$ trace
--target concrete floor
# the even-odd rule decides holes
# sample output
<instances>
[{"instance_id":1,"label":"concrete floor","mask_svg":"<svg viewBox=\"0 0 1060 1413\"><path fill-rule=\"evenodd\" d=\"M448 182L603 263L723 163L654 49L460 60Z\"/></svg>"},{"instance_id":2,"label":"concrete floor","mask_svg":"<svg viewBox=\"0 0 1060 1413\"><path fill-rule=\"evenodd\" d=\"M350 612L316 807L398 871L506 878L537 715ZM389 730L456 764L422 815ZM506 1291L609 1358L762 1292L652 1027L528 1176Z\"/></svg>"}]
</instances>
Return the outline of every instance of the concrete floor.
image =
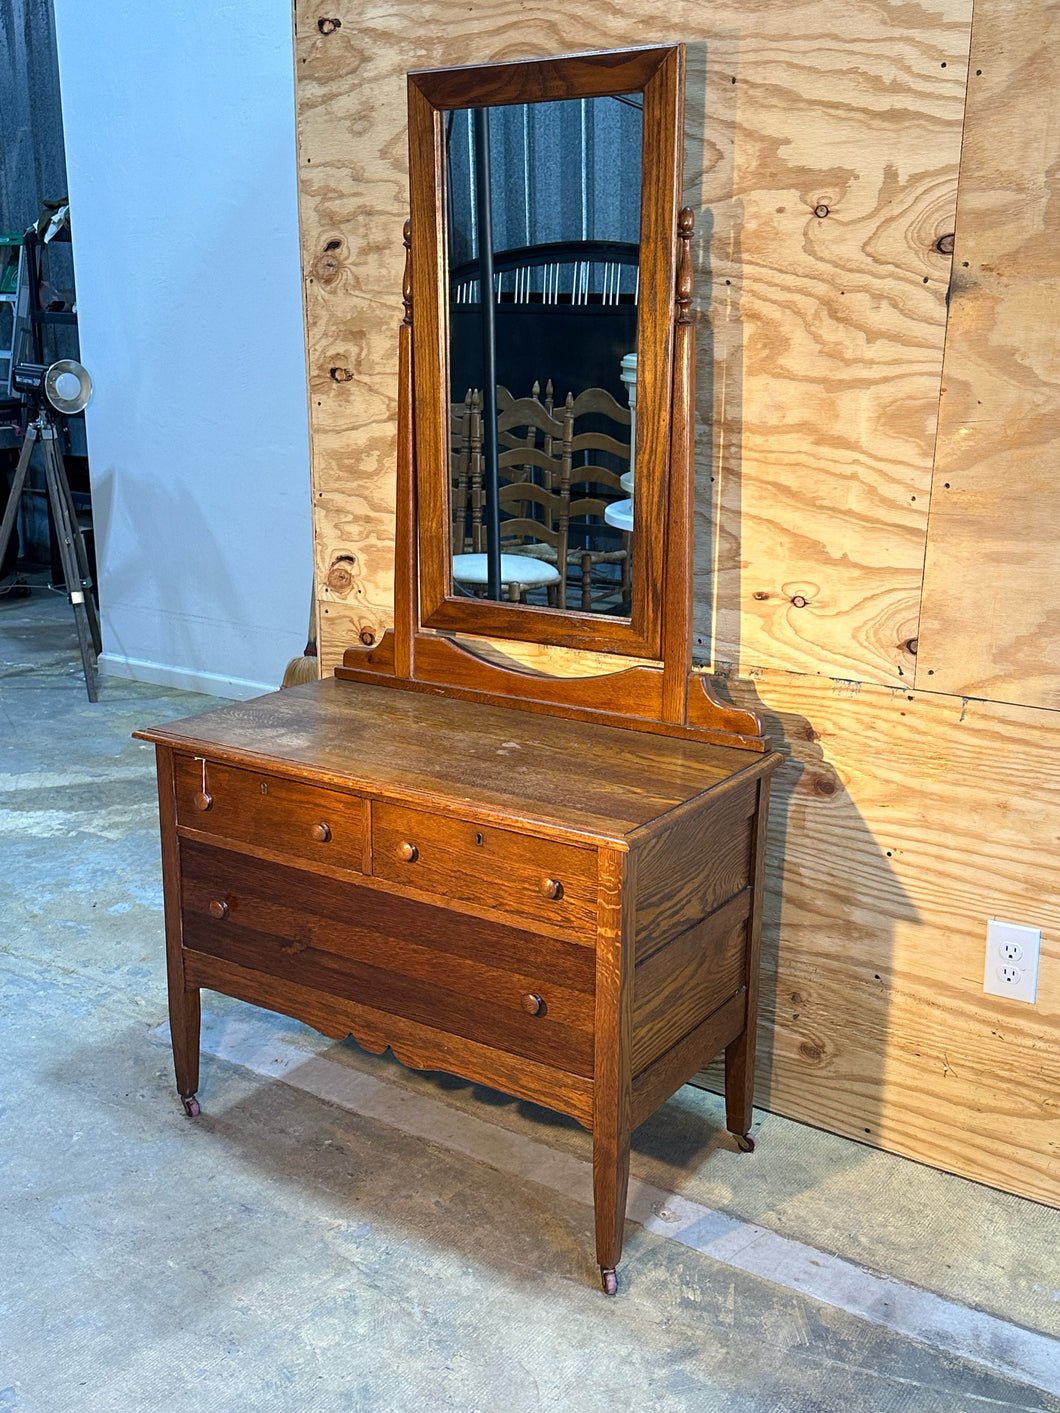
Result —
<instances>
[{"instance_id":1,"label":"concrete floor","mask_svg":"<svg viewBox=\"0 0 1060 1413\"><path fill-rule=\"evenodd\" d=\"M765 1114L756 1114L757 1154L732 1153L715 1097L686 1088L635 1134L634 1182L619 1298L599 1294L593 1261L587 1135L564 1119L446 1076L421 1074L207 992L201 1119L186 1120L175 1096L166 1039L162 917L152 751L129 732L212 705L203 697L107 678L96 706L86 700L67 601L40 589L28 600L0 599L0 962L2 1058L0 1408L36 1413L278 1411L548 1413L829 1413L833 1410L1060 1410L1060 1213Z\"/></svg>"}]
</instances>

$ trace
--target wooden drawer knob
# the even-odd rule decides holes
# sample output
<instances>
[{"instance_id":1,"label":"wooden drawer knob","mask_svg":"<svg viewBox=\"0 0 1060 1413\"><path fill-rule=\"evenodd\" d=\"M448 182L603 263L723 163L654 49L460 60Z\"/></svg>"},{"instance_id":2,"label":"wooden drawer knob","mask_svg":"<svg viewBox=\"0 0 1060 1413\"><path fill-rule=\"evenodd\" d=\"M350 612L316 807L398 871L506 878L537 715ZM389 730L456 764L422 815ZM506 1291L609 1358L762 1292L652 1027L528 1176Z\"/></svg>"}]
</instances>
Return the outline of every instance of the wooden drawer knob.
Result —
<instances>
[{"instance_id":1,"label":"wooden drawer knob","mask_svg":"<svg viewBox=\"0 0 1060 1413\"><path fill-rule=\"evenodd\" d=\"M401 859L407 862L413 863L417 861L419 856L419 852L418 847L413 843L409 842L405 842L400 845L399 852Z\"/></svg>"},{"instance_id":2,"label":"wooden drawer knob","mask_svg":"<svg viewBox=\"0 0 1060 1413\"><path fill-rule=\"evenodd\" d=\"M540 995L533 993L525 994L521 999L521 1005L523 1010L530 1015L538 1015L543 1014L545 1007L543 999Z\"/></svg>"},{"instance_id":3,"label":"wooden drawer knob","mask_svg":"<svg viewBox=\"0 0 1060 1413\"><path fill-rule=\"evenodd\" d=\"M229 913L229 905L225 900L214 900L209 903L209 911L212 916L217 919L223 919L227 917Z\"/></svg>"},{"instance_id":4,"label":"wooden drawer knob","mask_svg":"<svg viewBox=\"0 0 1060 1413\"><path fill-rule=\"evenodd\" d=\"M550 878L545 878L541 884L541 892L547 898L553 900L559 899L563 893L563 888L561 882Z\"/></svg>"},{"instance_id":5,"label":"wooden drawer knob","mask_svg":"<svg viewBox=\"0 0 1060 1413\"><path fill-rule=\"evenodd\" d=\"M212 807L213 801L213 797L204 791L197 794L194 798L194 802L197 808L202 811L207 811Z\"/></svg>"},{"instance_id":6,"label":"wooden drawer knob","mask_svg":"<svg viewBox=\"0 0 1060 1413\"><path fill-rule=\"evenodd\" d=\"M312 838L316 841L322 843L326 843L330 841L332 837L332 832L329 825L323 821L314 825L311 830Z\"/></svg>"}]
</instances>

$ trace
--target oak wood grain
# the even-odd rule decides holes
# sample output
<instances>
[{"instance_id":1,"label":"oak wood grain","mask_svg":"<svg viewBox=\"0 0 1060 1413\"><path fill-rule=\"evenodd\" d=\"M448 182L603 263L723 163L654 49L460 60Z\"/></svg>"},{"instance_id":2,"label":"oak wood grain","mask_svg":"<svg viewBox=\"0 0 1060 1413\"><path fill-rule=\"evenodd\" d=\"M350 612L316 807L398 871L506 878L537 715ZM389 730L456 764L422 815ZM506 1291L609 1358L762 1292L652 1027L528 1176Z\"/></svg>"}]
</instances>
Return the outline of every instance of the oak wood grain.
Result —
<instances>
[{"instance_id":1,"label":"oak wood grain","mask_svg":"<svg viewBox=\"0 0 1060 1413\"><path fill-rule=\"evenodd\" d=\"M385 879L331 866L312 860L299 859L298 866L301 871L317 874L345 884L356 883L358 887L390 897L398 897L425 904L433 909L450 911L466 919L474 919L493 924L512 922L512 917L496 907L419 890L402 883L393 883ZM237 848L240 854L275 864L288 864L291 858L281 851L243 843L235 845L205 833L180 827L177 832L179 839L226 848ZM566 925L538 917L531 923L536 934L583 946L592 946L595 940L575 933Z\"/></svg>"},{"instance_id":2,"label":"oak wood grain","mask_svg":"<svg viewBox=\"0 0 1060 1413\"><path fill-rule=\"evenodd\" d=\"M746 931L746 945L741 958L746 996L747 1017L739 1035L726 1047L724 1067L725 1073L726 1123L731 1132L746 1136L751 1128L755 1078L761 960L761 937L764 898L770 781L766 777L757 783L758 801L753 821L750 902Z\"/></svg>"},{"instance_id":3,"label":"oak wood grain","mask_svg":"<svg viewBox=\"0 0 1060 1413\"><path fill-rule=\"evenodd\" d=\"M603 1271L615 1269L622 1254L629 1173L631 1118L631 1072L633 955L629 942L632 926L632 901L636 893L636 856L604 849L600 861L596 991L593 1132L593 1175L597 1261Z\"/></svg>"},{"instance_id":4,"label":"oak wood grain","mask_svg":"<svg viewBox=\"0 0 1060 1413\"><path fill-rule=\"evenodd\" d=\"M745 1024L746 994L741 990L686 1036L633 1078L631 1089L631 1124L635 1128L702 1068L707 1061L725 1048Z\"/></svg>"},{"instance_id":5,"label":"oak wood grain","mask_svg":"<svg viewBox=\"0 0 1060 1413\"><path fill-rule=\"evenodd\" d=\"M686 722L689 690L694 563L695 439L695 328L691 314L693 275L691 248L696 213L684 206L678 216L679 253L676 272L673 377L669 455L669 480L665 519L665 588L662 629L663 689L661 717L670 722ZM643 504L637 515L643 517Z\"/></svg>"},{"instance_id":6,"label":"oak wood grain","mask_svg":"<svg viewBox=\"0 0 1060 1413\"><path fill-rule=\"evenodd\" d=\"M523 831L492 828L417 809L377 802L372 807L372 874L422 891L474 902L525 917L567 927L575 935L595 937L597 898L597 860L595 851L537 838ZM554 897L544 889L548 881L559 885Z\"/></svg>"},{"instance_id":7,"label":"oak wood grain","mask_svg":"<svg viewBox=\"0 0 1060 1413\"><path fill-rule=\"evenodd\" d=\"M748 929L751 900L750 890L744 890L710 916L696 923L637 965L633 982L633 1032L631 1062L632 1073L639 1073L696 1027L746 985Z\"/></svg>"},{"instance_id":8,"label":"oak wood grain","mask_svg":"<svg viewBox=\"0 0 1060 1413\"><path fill-rule=\"evenodd\" d=\"M379 1054L388 1047L402 1063L414 1068L450 1072L567 1114L588 1128L592 1122L593 1084L589 1079L533 1062L441 1030L400 1017L220 958L188 951L184 958L189 983L197 987L208 987L303 1021L322 1033L336 1039L352 1035L365 1048Z\"/></svg>"},{"instance_id":9,"label":"oak wood grain","mask_svg":"<svg viewBox=\"0 0 1060 1413\"><path fill-rule=\"evenodd\" d=\"M366 803L361 796L290 781L279 775L230 767L190 755L178 754L174 758L177 824L223 838L262 847L285 856L359 872L364 870L368 835Z\"/></svg>"},{"instance_id":10,"label":"oak wood grain","mask_svg":"<svg viewBox=\"0 0 1060 1413\"><path fill-rule=\"evenodd\" d=\"M176 742L181 742L181 791L163 775L166 862L174 946L175 1059L182 1080L198 1026L186 998L205 983L340 1033L343 1019L368 1048L392 1046L400 1059L483 1078L517 1093L534 1092L547 1070L592 1083L592 1110L586 1118L583 1085L560 1082L558 1105L592 1126L598 1261L606 1274L620 1260L628 1179L633 1070L666 1053L703 1062L700 1043L719 1034L700 1023L737 987L746 1006L746 915L752 891L744 867L722 868L729 833L746 834L747 800L779 758L545 717L538 719L458 700L320 681L144 734L155 740L168 772ZM588 835L564 814L538 829L522 805L526 788L568 790L577 778L596 783L598 808L612 811L610 836ZM321 862L318 851L343 836L343 809L349 812L369 874ZM721 893L740 883L736 899L665 945L652 945L715 897L700 877L720 870ZM642 856L652 867L644 925L648 957L636 992L639 867ZM475 809L467 785L481 776L484 753L499 807ZM393 790L394 762L422 773ZM508 772L498 771L497 757L516 752ZM367 802L370 850L361 847ZM704 856L704 843L721 835L717 850ZM715 815L722 822L718 832L700 826ZM535 729L518 740L510 728ZM675 1074L673 1055L660 1075Z\"/></svg>"},{"instance_id":11,"label":"oak wood grain","mask_svg":"<svg viewBox=\"0 0 1060 1413\"><path fill-rule=\"evenodd\" d=\"M494 929L454 928L452 915L389 899L380 907L380 895L340 886L294 870L253 864L225 851L185 846L182 862L184 946L420 1022L586 1076L592 1075L593 979L590 955L583 949ZM540 1014L529 1018L521 1003L527 992L542 994L545 1004ZM447 927L444 946L432 946L439 924ZM224 915L219 918L209 908L212 901L224 900ZM490 946L507 951L509 971ZM527 943L522 955L513 955L520 941Z\"/></svg>"},{"instance_id":12,"label":"oak wood grain","mask_svg":"<svg viewBox=\"0 0 1060 1413\"><path fill-rule=\"evenodd\" d=\"M546 836L577 836L588 842L623 839L629 831L743 771L749 780L776 763L752 752L521 711L326 679L137 733L138 738L160 742L228 764L256 767L399 802L452 808L454 798L461 800L461 816L501 824L509 820Z\"/></svg>"},{"instance_id":13,"label":"oak wood grain","mask_svg":"<svg viewBox=\"0 0 1060 1413\"><path fill-rule=\"evenodd\" d=\"M508 920L480 918L472 923L466 913L426 903L414 896L379 891L369 880L354 884L319 879L302 869L251 860L245 853L185 841L181 848L186 870L201 882L195 888L201 911L206 909L211 879L224 896L234 888L249 900L230 913L233 921L248 919L247 923L284 941L361 958L370 957L374 939L382 938L400 950L407 943L421 949L409 954L425 966L450 968L453 977L466 962L483 987L492 968L504 974L497 983L510 996L509 977L519 977L523 991L540 989L542 973L547 970L551 984L567 991L592 992L594 971L592 950L578 943L523 928Z\"/></svg>"},{"instance_id":14,"label":"oak wood grain","mask_svg":"<svg viewBox=\"0 0 1060 1413\"><path fill-rule=\"evenodd\" d=\"M446 637L420 633L416 639L416 680L403 681L395 675L391 636L388 631L377 649L348 648L334 674L341 680L371 684L380 682L399 688L610 725L759 752L768 751L769 743L754 712L734 710L701 687L692 693L693 710L687 724L662 720L664 673L657 665L640 664L615 673L549 676L528 668L497 663Z\"/></svg>"},{"instance_id":15,"label":"oak wood grain","mask_svg":"<svg viewBox=\"0 0 1060 1413\"><path fill-rule=\"evenodd\" d=\"M757 787L754 781L730 791L715 809L701 809L689 820L690 809L674 813L673 819L664 819L639 848L638 887L636 918L636 959L638 964L696 922L714 912L723 903L746 888L750 879L753 811L757 802Z\"/></svg>"}]
</instances>

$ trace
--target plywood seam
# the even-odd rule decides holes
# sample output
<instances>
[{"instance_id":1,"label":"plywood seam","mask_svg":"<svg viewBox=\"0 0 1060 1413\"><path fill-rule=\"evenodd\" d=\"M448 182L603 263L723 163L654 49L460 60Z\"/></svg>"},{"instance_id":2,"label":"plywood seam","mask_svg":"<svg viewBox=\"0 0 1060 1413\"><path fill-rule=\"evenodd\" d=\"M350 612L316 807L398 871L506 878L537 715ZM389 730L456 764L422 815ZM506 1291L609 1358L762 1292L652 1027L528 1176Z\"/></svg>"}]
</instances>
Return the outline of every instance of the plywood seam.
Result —
<instances>
[{"instance_id":1,"label":"plywood seam","mask_svg":"<svg viewBox=\"0 0 1060 1413\"><path fill-rule=\"evenodd\" d=\"M953 274L958 255L959 218L961 210L962 181L965 175L964 160L968 121L975 4L984 0L972 0L972 15L968 30L968 46L965 58L965 80L954 209L954 241L946 295L946 312L943 331L943 354L940 366L940 380L933 441L928 506L925 521L925 532L922 546L920 569L920 591L917 616L917 640L924 612L925 585L928 550L932 533L932 510L935 503L935 483L938 457L942 399L945 395L947 366L949 361L953 283ZM913 684L915 690L920 666L916 656L913 666Z\"/></svg>"}]
</instances>

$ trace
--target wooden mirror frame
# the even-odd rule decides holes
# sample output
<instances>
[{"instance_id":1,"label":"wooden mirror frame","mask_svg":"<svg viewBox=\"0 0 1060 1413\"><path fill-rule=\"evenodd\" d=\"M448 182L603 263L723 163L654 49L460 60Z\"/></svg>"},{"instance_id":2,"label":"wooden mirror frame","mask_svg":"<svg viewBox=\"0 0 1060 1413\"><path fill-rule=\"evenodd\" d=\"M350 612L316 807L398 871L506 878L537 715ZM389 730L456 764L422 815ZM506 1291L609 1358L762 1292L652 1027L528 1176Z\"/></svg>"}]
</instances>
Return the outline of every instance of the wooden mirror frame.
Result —
<instances>
[{"instance_id":1,"label":"wooden mirror frame","mask_svg":"<svg viewBox=\"0 0 1060 1413\"><path fill-rule=\"evenodd\" d=\"M576 55L541 60L415 72L408 75L412 255L415 473L417 487L420 621L425 627L480 636L543 643L658 660L662 657L667 555L672 546L668 526L674 359L674 334L683 106L683 49L672 45ZM641 169L640 286L637 315L637 390L635 524L633 543L631 615L625 618L456 596L452 583L449 346L445 117L452 110L594 97L641 92L644 106ZM673 526L677 536L691 535L691 524Z\"/></svg>"}]
</instances>

